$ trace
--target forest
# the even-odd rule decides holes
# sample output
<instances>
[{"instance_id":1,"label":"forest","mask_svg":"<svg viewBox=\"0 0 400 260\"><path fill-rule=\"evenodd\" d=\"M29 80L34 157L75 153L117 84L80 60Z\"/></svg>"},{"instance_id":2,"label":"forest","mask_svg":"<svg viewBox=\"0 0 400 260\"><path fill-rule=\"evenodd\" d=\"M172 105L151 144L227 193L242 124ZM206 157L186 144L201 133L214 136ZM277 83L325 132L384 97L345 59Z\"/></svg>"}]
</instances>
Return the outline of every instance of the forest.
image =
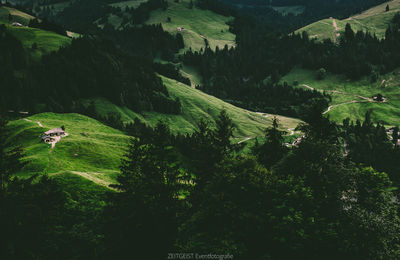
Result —
<instances>
[{"instance_id":1,"label":"forest","mask_svg":"<svg viewBox=\"0 0 400 260\"><path fill-rule=\"evenodd\" d=\"M283 142L283 132L278 130L279 122L275 119L273 126L265 130L266 142L257 142L248 156L240 152L243 146L231 142L234 126L225 111L221 111L215 129L204 120L199 121L199 129L191 135L172 135L168 126L160 122L153 131L146 131L141 124L127 126L126 132L140 137L132 137L129 149L121 163L121 173L118 177L118 185L113 186L118 192L96 189L77 192L62 181L45 176L34 176L26 180L11 175L22 167L19 159L23 154L22 150L7 143L8 132L3 121L0 130L0 158L1 188L0 192L1 258L6 259L122 259L133 257L140 259L167 259L173 252L224 255L228 253L238 259L313 259L322 256L326 259L399 259L399 205L393 201L398 191L392 188L398 184L398 172L387 174L377 170L385 166L398 170L399 162L384 156L392 154L394 158L398 157L399 147L391 142L379 126L372 125L367 114L364 122L335 124L317 114L310 117L310 123L299 126L306 135L297 147L287 148ZM374 145L365 151L365 137ZM381 155L377 162L370 152ZM348 142L349 146L343 147L343 141Z\"/></svg>"},{"instance_id":2,"label":"forest","mask_svg":"<svg viewBox=\"0 0 400 260\"><path fill-rule=\"evenodd\" d=\"M0 60L5 66L1 69L5 76L0 78L1 90L1 111L13 110L37 112L43 111L66 112L72 112L77 111L81 99L97 97L103 97L119 105L128 107L135 111L155 111L178 114L180 110L180 102L170 98L168 92L160 79L155 73L152 60L156 51L160 52L164 49L168 52L175 52L182 44L174 37L162 31L161 27L153 26L147 26L140 29L136 29L136 33L141 33L142 37L135 41L127 41L131 49L135 49L141 55L136 55L128 48L124 51L116 47L115 43L100 36L78 38L73 40L71 45L60 50L43 56L39 62L31 59L29 54L15 37L7 31L6 27L0 25ZM159 37L163 49L153 44L145 44L152 42L153 37ZM121 41L126 41L121 32ZM118 42L119 38L117 36L114 41Z\"/></svg>"}]
</instances>

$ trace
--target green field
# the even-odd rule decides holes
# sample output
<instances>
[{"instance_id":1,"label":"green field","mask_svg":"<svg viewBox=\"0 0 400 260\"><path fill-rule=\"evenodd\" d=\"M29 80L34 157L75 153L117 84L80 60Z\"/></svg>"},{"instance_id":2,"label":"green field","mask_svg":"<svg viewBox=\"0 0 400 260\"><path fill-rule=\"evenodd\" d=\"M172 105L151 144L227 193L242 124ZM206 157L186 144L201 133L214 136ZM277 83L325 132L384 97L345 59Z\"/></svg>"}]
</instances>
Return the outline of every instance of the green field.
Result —
<instances>
[{"instance_id":1,"label":"green field","mask_svg":"<svg viewBox=\"0 0 400 260\"><path fill-rule=\"evenodd\" d=\"M310 37L320 40L329 38L334 41L343 34L346 24L349 23L354 31L363 30L364 32L368 31L373 34L376 34L378 38L382 38L385 36L385 32L395 14L400 11L400 0L391 0L393 1L379 5L363 12L362 13L343 20L331 19L325 19L306 26L296 31L296 33L300 33L306 31ZM386 13L386 6L388 3L390 7L390 11ZM337 30L333 25L334 20L336 22Z\"/></svg>"},{"instance_id":2,"label":"green field","mask_svg":"<svg viewBox=\"0 0 400 260\"><path fill-rule=\"evenodd\" d=\"M141 114L134 113L130 109L119 107L103 99L96 99L95 104L97 109L100 114L105 115L109 112L117 112L121 114L123 122L132 122L136 117L149 125L154 126L161 120L168 124L171 128L172 132L177 133L190 133L197 129L197 124L201 118L208 120L211 124L215 124L215 120L222 109L226 109L236 126L235 139L239 141L249 137L263 136L265 128L271 125L273 115L265 115L266 117L260 115L234 106L219 99L204 93L200 91L170 79L162 77L163 81L172 97L178 97L182 104L182 114L178 115L170 115L153 112L145 112ZM292 129L296 127L301 120L280 116L278 116L284 130Z\"/></svg>"},{"instance_id":3,"label":"green field","mask_svg":"<svg viewBox=\"0 0 400 260\"><path fill-rule=\"evenodd\" d=\"M69 173L81 176L98 184L106 186L110 183L115 182L115 178L119 170L120 160L126 149L128 141L128 137L119 131L104 125L95 120L79 114L65 114L43 113L23 119L13 121L8 124L8 128L11 132L11 136L7 141L14 145L20 145L24 148L26 155L25 160L30 162L19 175L22 176L29 176L36 173L54 175ZM65 125L68 136L64 137L54 147L41 141L41 135L47 130Z\"/></svg>"},{"instance_id":4,"label":"green field","mask_svg":"<svg viewBox=\"0 0 400 260\"><path fill-rule=\"evenodd\" d=\"M235 46L235 35L229 32L229 27L226 23L234 18L220 15L208 10L202 10L195 7L191 9L188 8L190 0L180 0L178 4L173 1L168 2L169 6L167 10L157 10L152 12L150 19L145 23L150 24L157 24L161 23L164 29L165 30L173 34L178 33L178 27L183 27L184 29L181 33L183 35L186 47L190 47L195 50L199 50L205 47L205 38L207 39L211 48L213 49L217 46L222 49L226 44L230 47ZM167 17L171 17L171 22L167 22Z\"/></svg>"},{"instance_id":5,"label":"green field","mask_svg":"<svg viewBox=\"0 0 400 260\"><path fill-rule=\"evenodd\" d=\"M27 27L29 20L34 18L34 17L19 11L15 9L4 7L0 7L0 24L6 24L7 28L14 36L20 40L25 48L30 51L30 52L34 58L38 58L42 55L57 50L61 47L70 44L71 39L65 36L60 35L56 33L35 28ZM20 23L25 26L19 27L10 25L15 21ZM8 21L8 17L9 13L13 15L13 21L11 22ZM36 43L38 48L36 50L32 50L33 43Z\"/></svg>"},{"instance_id":6,"label":"green field","mask_svg":"<svg viewBox=\"0 0 400 260\"><path fill-rule=\"evenodd\" d=\"M382 122L388 125L400 125L400 69L386 75L381 76L375 83L371 83L370 79L366 78L356 81L351 81L342 76L328 74L326 78L322 80L317 80L316 72L302 69L295 69L281 79L283 83L285 81L292 85L296 80L299 84L299 87L308 88L303 85L322 91L327 91L332 97L332 109L326 113L333 120L339 122L348 117L353 120L363 119L365 114L369 109L373 109L372 118L375 122ZM378 93L382 94L387 100L387 102L381 103L377 102L373 102L372 97L377 95Z\"/></svg>"}]
</instances>

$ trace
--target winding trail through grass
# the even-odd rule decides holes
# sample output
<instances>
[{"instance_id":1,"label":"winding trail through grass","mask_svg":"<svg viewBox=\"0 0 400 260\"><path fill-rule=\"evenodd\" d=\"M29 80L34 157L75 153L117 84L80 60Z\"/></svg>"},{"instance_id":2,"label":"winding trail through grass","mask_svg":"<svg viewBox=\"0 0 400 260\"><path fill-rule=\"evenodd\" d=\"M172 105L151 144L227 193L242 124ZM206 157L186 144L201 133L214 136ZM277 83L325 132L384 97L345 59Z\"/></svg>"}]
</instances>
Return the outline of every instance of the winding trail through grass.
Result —
<instances>
[{"instance_id":1,"label":"winding trail through grass","mask_svg":"<svg viewBox=\"0 0 400 260\"><path fill-rule=\"evenodd\" d=\"M254 137L248 137L238 142L237 144L240 144L248 141L252 139L254 139Z\"/></svg>"},{"instance_id":2,"label":"winding trail through grass","mask_svg":"<svg viewBox=\"0 0 400 260\"><path fill-rule=\"evenodd\" d=\"M322 113L325 114L329 112L333 109L339 106L350 104L359 103L365 103L369 101L361 101L353 100L351 101L339 104L329 106L327 110L324 112Z\"/></svg>"},{"instance_id":3,"label":"winding trail through grass","mask_svg":"<svg viewBox=\"0 0 400 260\"><path fill-rule=\"evenodd\" d=\"M108 185L114 184L116 184L96 177L91 175L98 175L102 173L90 173L90 174L85 172L75 171L70 171L70 173L77 175L78 175L93 182L97 184L105 187L111 190L117 191L117 189L111 187Z\"/></svg>"},{"instance_id":4,"label":"winding trail through grass","mask_svg":"<svg viewBox=\"0 0 400 260\"><path fill-rule=\"evenodd\" d=\"M343 92L336 90L322 90L324 91L318 90L308 85L304 84L300 85L310 90L314 91L314 90L322 92L335 93L344 95L348 95L352 96L356 98L363 99L361 100L353 100L346 102L329 106L327 110L322 113L325 114L329 112L333 109L339 106L357 103L364 103L368 102L375 103L383 103L387 101L381 102L375 100L372 98L367 97L359 95Z\"/></svg>"},{"instance_id":5,"label":"winding trail through grass","mask_svg":"<svg viewBox=\"0 0 400 260\"><path fill-rule=\"evenodd\" d=\"M333 40L334 38L334 43L338 42L337 41L337 38L340 37L340 33L337 31L339 31L336 20L334 18L330 17L331 21L332 19L332 24L334 28L334 32L333 33L334 35Z\"/></svg>"}]
</instances>

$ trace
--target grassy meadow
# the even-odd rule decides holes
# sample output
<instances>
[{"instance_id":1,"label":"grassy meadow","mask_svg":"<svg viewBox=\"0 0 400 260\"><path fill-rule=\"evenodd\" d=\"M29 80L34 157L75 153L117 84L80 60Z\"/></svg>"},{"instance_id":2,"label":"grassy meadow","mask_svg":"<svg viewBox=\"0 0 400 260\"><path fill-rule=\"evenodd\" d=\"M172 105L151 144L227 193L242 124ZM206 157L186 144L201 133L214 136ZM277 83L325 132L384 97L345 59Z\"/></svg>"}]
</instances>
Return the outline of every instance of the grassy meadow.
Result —
<instances>
[{"instance_id":1,"label":"grassy meadow","mask_svg":"<svg viewBox=\"0 0 400 260\"><path fill-rule=\"evenodd\" d=\"M305 85L320 91L327 91L332 97L331 105L334 106L330 111L326 113L332 120L339 122L348 117L353 120L363 119L366 112L371 109L373 110L372 119L376 122L381 122L387 125L400 125L400 71L399 69L391 73L381 76L376 82L371 82L369 78L364 78L357 81L351 81L342 76L336 75L328 74L326 78L322 80L317 80L316 72L297 68L293 70L288 74L282 78L281 82L285 81L292 85L297 81L298 87L307 88ZM387 102L381 103L368 100L380 93L387 99Z\"/></svg>"},{"instance_id":2,"label":"grassy meadow","mask_svg":"<svg viewBox=\"0 0 400 260\"><path fill-rule=\"evenodd\" d=\"M145 23L150 24L162 24L164 30L174 34L178 32L178 27L184 27L182 33L186 47L190 47L195 50L199 50L205 47L205 43L204 39L208 40L211 49L215 49L216 47L223 48L226 44L230 47L235 46L235 35L229 32L229 27L226 23L234 18L220 15L208 10L197 9L194 5L193 9L189 9L190 0L180 0L178 4L173 1L169 1L167 10L156 10L151 13L151 18ZM171 17L171 22L167 22L167 17Z\"/></svg>"},{"instance_id":3,"label":"grassy meadow","mask_svg":"<svg viewBox=\"0 0 400 260\"><path fill-rule=\"evenodd\" d=\"M21 41L24 47L32 54L33 58L40 58L44 54L54 51L58 50L60 47L65 46L71 43L71 39L65 36L60 35L56 33L35 28L27 27L29 20L34 19L34 17L24 13L12 8L4 7L0 7L0 24L5 24L10 32L17 38ZM19 27L10 25L14 22L18 22L25 26ZM9 22L8 19L9 14L13 15L13 21ZM33 51L32 46L35 42L37 45L37 49Z\"/></svg>"},{"instance_id":4,"label":"grassy meadow","mask_svg":"<svg viewBox=\"0 0 400 260\"><path fill-rule=\"evenodd\" d=\"M179 115L169 115L152 112L145 112L141 114L136 113L125 107L119 107L103 99L95 99L96 108L100 114L106 115L109 112L116 112L120 113L124 122L131 122L136 118L138 118L147 124L153 126L162 121L170 125L172 132L177 133L191 133L197 128L197 124L202 117L214 125L217 118L221 110L225 109L234 122L237 128L234 134L235 140L239 141L249 137L263 136L265 128L271 126L274 115L266 115L262 116L256 113L236 107L219 99L202 92L186 85L170 79L162 77L163 81L172 97L178 97L182 104L182 113ZM281 116L277 116L281 123L284 130L293 129L300 123L300 120Z\"/></svg>"},{"instance_id":5,"label":"grassy meadow","mask_svg":"<svg viewBox=\"0 0 400 260\"><path fill-rule=\"evenodd\" d=\"M104 186L114 182L119 170L120 160L126 149L128 144L129 138L121 132L112 128L106 126L95 120L79 114L65 114L43 113L31 116L24 119L13 121L8 124L8 129L11 133L10 139L6 140L14 145L21 145L26 153L25 160L30 162L19 175L24 177L39 173L49 174L50 176L66 173L77 175ZM62 138L54 147L41 141L41 135L46 131L50 129L63 126L65 126L68 136Z\"/></svg>"}]
</instances>

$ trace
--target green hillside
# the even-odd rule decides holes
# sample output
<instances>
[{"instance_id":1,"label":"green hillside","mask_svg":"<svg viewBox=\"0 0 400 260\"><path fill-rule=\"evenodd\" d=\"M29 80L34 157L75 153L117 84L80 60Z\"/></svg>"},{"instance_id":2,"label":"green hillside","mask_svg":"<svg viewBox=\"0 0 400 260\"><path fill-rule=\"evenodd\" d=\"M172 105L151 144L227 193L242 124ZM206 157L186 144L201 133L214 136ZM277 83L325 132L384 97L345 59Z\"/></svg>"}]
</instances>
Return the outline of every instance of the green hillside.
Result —
<instances>
[{"instance_id":1,"label":"green hillside","mask_svg":"<svg viewBox=\"0 0 400 260\"><path fill-rule=\"evenodd\" d=\"M25 160L30 162L19 175L24 176L28 176L36 173L51 174L49 175L68 173L78 175L101 185L107 185L115 181L115 177L119 170L120 160L128 142L128 137L121 132L112 128L105 126L97 121L82 115L76 114L65 114L43 113L22 119L10 122L7 128L12 132L11 136L7 141L15 145L22 145L26 154ZM52 146L41 141L41 135L47 130L61 126L65 126L68 136L62 138L60 142L56 143L54 149Z\"/></svg>"},{"instance_id":2,"label":"green hillside","mask_svg":"<svg viewBox=\"0 0 400 260\"><path fill-rule=\"evenodd\" d=\"M119 171L120 160L126 148L129 137L119 131L109 127L91 118L77 114L67 114L41 113L22 119L10 122L8 128L11 132L11 137L6 141L15 145L22 145L26 153L25 160L30 162L19 175L24 176L29 176L36 173L44 173L54 176L63 176L64 174L77 175L100 185L105 186L115 182L115 178ZM160 121L166 122L174 133L191 133L197 128L197 124L202 117L213 125L221 110L225 108L237 127L233 142L249 141L254 138L263 136L265 128L271 125L273 115L264 114L262 115L236 107L188 86L167 78L162 77L163 81L172 97L178 97L182 103L182 115L169 115L153 112L135 113L127 108L117 106L103 99L95 99L96 108L100 114L105 115L111 112L119 112L124 122L132 122L136 117L151 126L155 126ZM68 136L62 138L54 147L41 141L41 135L46 131L60 126L65 126ZM294 129L300 121L296 119L278 116L284 130L288 132L288 140L294 139L297 134Z\"/></svg>"},{"instance_id":3,"label":"green hillside","mask_svg":"<svg viewBox=\"0 0 400 260\"><path fill-rule=\"evenodd\" d=\"M189 9L190 0L180 0L178 4L173 1L169 1L167 10L157 10L152 12L147 24L157 24L162 23L164 30L174 34L178 32L178 27L182 27L184 28L181 32L184 38L186 47L190 47L195 50L198 50L205 47L205 43L204 39L208 40L211 49L215 49L216 45L222 48L226 45L230 46L235 46L235 35L229 32L229 27L226 23L232 20L233 18L220 15L208 10L204 10L193 7L193 9ZM167 17L171 17L171 21L167 22Z\"/></svg>"},{"instance_id":4,"label":"green hillside","mask_svg":"<svg viewBox=\"0 0 400 260\"><path fill-rule=\"evenodd\" d=\"M239 141L249 137L263 136L265 128L271 125L272 121L274 115L262 115L236 107L219 99L187 86L174 80L162 77L163 81L172 97L178 97L182 104L182 113L179 115L169 115L152 112L146 112L139 114L133 112L127 108L122 108L102 99L97 99L95 103L99 113L105 115L109 112L117 112L121 114L123 122L130 122L137 118L152 126L156 125L159 120L166 122L174 133L188 133L192 132L197 128L197 124L201 118L207 119L211 124L215 124L215 120L222 109L226 109L229 115L236 125L237 130L234 134L236 139ZM301 120L281 116L277 116L281 122L283 130L294 129Z\"/></svg>"},{"instance_id":5,"label":"green hillside","mask_svg":"<svg viewBox=\"0 0 400 260\"><path fill-rule=\"evenodd\" d=\"M388 74L382 76L375 82L371 83L370 78L366 78L356 81L352 81L348 80L343 76L329 74L324 80L317 80L317 72L301 69L294 69L287 75L282 78L282 82L286 81L290 84L294 84L294 82L298 82L298 86L304 88L313 88L322 91L326 91L332 96L332 100L330 110L325 113L333 120L339 122L348 117L354 120L363 119L367 110L373 109L372 118L375 122L382 122L388 125L400 125L400 69ZM378 94L382 95L388 100L385 102L376 102L371 98Z\"/></svg>"},{"instance_id":6,"label":"green hillside","mask_svg":"<svg viewBox=\"0 0 400 260\"><path fill-rule=\"evenodd\" d=\"M306 26L296 31L296 33L301 33L306 30L310 37L320 40L329 38L334 41L343 33L347 23L349 23L354 31L362 30L364 31L368 31L373 34L376 34L378 38L382 38L385 36L385 32L395 14L400 11L400 0L394 0L377 6L363 12L362 13L343 20L338 20L333 18L321 20ZM386 12L386 6L388 3L390 7L390 11Z\"/></svg>"},{"instance_id":7,"label":"green hillside","mask_svg":"<svg viewBox=\"0 0 400 260\"><path fill-rule=\"evenodd\" d=\"M60 35L56 33L35 28L31 28L27 26L29 24L29 20L34 19L34 17L22 12L12 8L6 7L0 7L0 24L5 24L10 32L17 38L21 41L24 47L29 50L34 58L38 58L43 54L58 50L61 47L70 44L71 39L65 36ZM22 27L12 25L15 21L23 25ZM32 46L35 42L37 45L37 50L32 50ZM9 14L13 15L12 16L12 21L9 21Z\"/></svg>"}]
</instances>

